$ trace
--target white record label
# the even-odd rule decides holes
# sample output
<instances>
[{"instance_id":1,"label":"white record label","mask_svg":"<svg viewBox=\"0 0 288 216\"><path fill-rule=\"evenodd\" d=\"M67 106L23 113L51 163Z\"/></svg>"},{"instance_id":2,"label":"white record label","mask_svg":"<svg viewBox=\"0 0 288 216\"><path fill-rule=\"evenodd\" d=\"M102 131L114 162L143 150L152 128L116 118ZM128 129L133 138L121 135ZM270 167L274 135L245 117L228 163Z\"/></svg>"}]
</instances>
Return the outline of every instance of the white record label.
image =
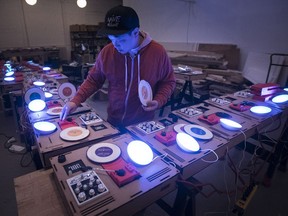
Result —
<instances>
[{"instance_id":1,"label":"white record label","mask_svg":"<svg viewBox=\"0 0 288 216\"><path fill-rule=\"evenodd\" d=\"M98 163L106 163L111 162L117 159L121 154L121 150L117 145L110 143L99 143L90 147L87 151L87 157L92 161Z\"/></svg>"},{"instance_id":2,"label":"white record label","mask_svg":"<svg viewBox=\"0 0 288 216\"><path fill-rule=\"evenodd\" d=\"M70 141L76 141L81 140L89 136L90 132L89 130L78 126L73 126L75 127L71 127L64 129L65 130L61 131L60 136L63 140Z\"/></svg>"},{"instance_id":3,"label":"white record label","mask_svg":"<svg viewBox=\"0 0 288 216\"><path fill-rule=\"evenodd\" d=\"M46 113L49 115L60 115L62 111L63 107L54 107L49 109L48 109Z\"/></svg>"},{"instance_id":4,"label":"white record label","mask_svg":"<svg viewBox=\"0 0 288 216\"><path fill-rule=\"evenodd\" d=\"M64 83L60 85L58 89L58 94L61 99L69 99L73 97L76 93L76 89L74 85L71 83Z\"/></svg>"},{"instance_id":5,"label":"white record label","mask_svg":"<svg viewBox=\"0 0 288 216\"><path fill-rule=\"evenodd\" d=\"M141 80L138 87L138 95L141 102L144 106L146 106L148 101L151 101L153 99L153 95L151 86L150 85L147 81L143 80Z\"/></svg>"},{"instance_id":6,"label":"white record label","mask_svg":"<svg viewBox=\"0 0 288 216\"><path fill-rule=\"evenodd\" d=\"M29 89L25 92L24 100L25 98L25 103L28 104L33 100L38 99L45 101L45 95L44 91L39 88L35 87L33 87Z\"/></svg>"},{"instance_id":7,"label":"white record label","mask_svg":"<svg viewBox=\"0 0 288 216\"><path fill-rule=\"evenodd\" d=\"M191 125L187 125L184 127L184 131L191 136L197 139L208 140L213 138L213 133L211 131L204 127L198 125L190 124Z\"/></svg>"}]
</instances>

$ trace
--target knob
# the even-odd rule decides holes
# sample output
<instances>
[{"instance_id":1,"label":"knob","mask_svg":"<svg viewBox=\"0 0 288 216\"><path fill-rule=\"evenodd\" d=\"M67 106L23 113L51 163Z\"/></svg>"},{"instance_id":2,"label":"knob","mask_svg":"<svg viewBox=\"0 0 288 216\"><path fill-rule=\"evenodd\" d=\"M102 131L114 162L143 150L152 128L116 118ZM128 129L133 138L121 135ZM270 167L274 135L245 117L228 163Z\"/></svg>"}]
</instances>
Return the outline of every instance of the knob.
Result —
<instances>
[{"instance_id":1,"label":"knob","mask_svg":"<svg viewBox=\"0 0 288 216\"><path fill-rule=\"evenodd\" d=\"M59 155L58 158L58 162L60 163L64 163L66 160L66 156L64 155Z\"/></svg>"},{"instance_id":2,"label":"knob","mask_svg":"<svg viewBox=\"0 0 288 216\"><path fill-rule=\"evenodd\" d=\"M88 185L86 184L83 185L83 190L87 190L88 189Z\"/></svg>"},{"instance_id":3,"label":"knob","mask_svg":"<svg viewBox=\"0 0 288 216\"><path fill-rule=\"evenodd\" d=\"M78 195L78 198L79 202L82 202L86 200L86 194L84 192L80 192Z\"/></svg>"},{"instance_id":4,"label":"knob","mask_svg":"<svg viewBox=\"0 0 288 216\"><path fill-rule=\"evenodd\" d=\"M77 186L74 190L77 195L80 191L80 190Z\"/></svg>"},{"instance_id":5,"label":"knob","mask_svg":"<svg viewBox=\"0 0 288 216\"><path fill-rule=\"evenodd\" d=\"M100 192L104 192L105 190L105 188L103 184L99 184L98 187L98 191Z\"/></svg>"},{"instance_id":6,"label":"knob","mask_svg":"<svg viewBox=\"0 0 288 216\"><path fill-rule=\"evenodd\" d=\"M95 190L94 189L90 189L89 191L89 195L92 196L96 195L95 194Z\"/></svg>"}]
</instances>

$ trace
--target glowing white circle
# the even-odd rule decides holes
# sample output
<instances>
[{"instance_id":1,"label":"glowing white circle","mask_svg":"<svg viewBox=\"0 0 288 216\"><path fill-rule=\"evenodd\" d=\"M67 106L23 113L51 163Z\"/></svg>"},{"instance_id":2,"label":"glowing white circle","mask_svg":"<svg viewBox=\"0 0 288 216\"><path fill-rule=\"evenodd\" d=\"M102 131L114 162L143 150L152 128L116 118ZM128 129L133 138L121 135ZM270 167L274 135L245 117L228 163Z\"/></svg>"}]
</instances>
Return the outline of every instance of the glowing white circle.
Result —
<instances>
[{"instance_id":1,"label":"glowing white circle","mask_svg":"<svg viewBox=\"0 0 288 216\"><path fill-rule=\"evenodd\" d=\"M243 126L238 123L234 121L229 119L221 118L220 120L220 124L225 128L229 130L238 130L242 128L242 127Z\"/></svg>"},{"instance_id":2,"label":"glowing white circle","mask_svg":"<svg viewBox=\"0 0 288 216\"><path fill-rule=\"evenodd\" d=\"M256 114L266 114L271 112L272 111L271 108L264 106L253 106L255 107L251 107L250 110L252 112Z\"/></svg>"},{"instance_id":3,"label":"glowing white circle","mask_svg":"<svg viewBox=\"0 0 288 216\"><path fill-rule=\"evenodd\" d=\"M185 133L181 132L176 135L176 141L179 147L183 150L187 152L195 152L199 151L200 147L197 141L191 136Z\"/></svg>"},{"instance_id":4,"label":"glowing white circle","mask_svg":"<svg viewBox=\"0 0 288 216\"><path fill-rule=\"evenodd\" d=\"M14 75L14 71L9 71L11 72L8 72L4 75L7 77Z\"/></svg>"},{"instance_id":5,"label":"glowing white circle","mask_svg":"<svg viewBox=\"0 0 288 216\"><path fill-rule=\"evenodd\" d=\"M43 71L50 71L52 69L49 67L43 67Z\"/></svg>"},{"instance_id":6,"label":"glowing white circle","mask_svg":"<svg viewBox=\"0 0 288 216\"><path fill-rule=\"evenodd\" d=\"M53 94L48 92L44 92L45 96L45 98L49 99L50 98L54 95Z\"/></svg>"},{"instance_id":7,"label":"glowing white circle","mask_svg":"<svg viewBox=\"0 0 288 216\"><path fill-rule=\"evenodd\" d=\"M137 140L134 140L129 143L127 147L127 152L131 160L136 163L140 165L148 165L153 159L153 152L151 148L145 143L141 141Z\"/></svg>"},{"instance_id":8,"label":"glowing white circle","mask_svg":"<svg viewBox=\"0 0 288 216\"><path fill-rule=\"evenodd\" d=\"M41 111L46 107L46 104L43 100L37 99L33 100L28 104L28 106L29 110L34 112Z\"/></svg>"},{"instance_id":9,"label":"glowing white circle","mask_svg":"<svg viewBox=\"0 0 288 216\"><path fill-rule=\"evenodd\" d=\"M32 5L32 6L36 4L37 2L37 0L25 0L27 4Z\"/></svg>"},{"instance_id":10,"label":"glowing white circle","mask_svg":"<svg viewBox=\"0 0 288 216\"><path fill-rule=\"evenodd\" d=\"M288 101L288 95L286 94L282 94L284 95L279 95L274 97L272 100L272 102L277 103L283 103Z\"/></svg>"},{"instance_id":11,"label":"glowing white circle","mask_svg":"<svg viewBox=\"0 0 288 216\"><path fill-rule=\"evenodd\" d=\"M56 130L56 125L50 122L42 121L41 122L37 122L33 124L33 127L40 132L44 134L49 133L51 133Z\"/></svg>"},{"instance_id":12,"label":"glowing white circle","mask_svg":"<svg viewBox=\"0 0 288 216\"><path fill-rule=\"evenodd\" d=\"M16 79L13 77L4 77L4 80L7 81L14 81Z\"/></svg>"},{"instance_id":13,"label":"glowing white circle","mask_svg":"<svg viewBox=\"0 0 288 216\"><path fill-rule=\"evenodd\" d=\"M46 84L44 82L40 81L37 81L33 82L33 85L38 86L44 86Z\"/></svg>"},{"instance_id":14,"label":"glowing white circle","mask_svg":"<svg viewBox=\"0 0 288 216\"><path fill-rule=\"evenodd\" d=\"M87 3L87 1L85 0L77 0L77 3L78 7L82 8L86 7Z\"/></svg>"}]
</instances>

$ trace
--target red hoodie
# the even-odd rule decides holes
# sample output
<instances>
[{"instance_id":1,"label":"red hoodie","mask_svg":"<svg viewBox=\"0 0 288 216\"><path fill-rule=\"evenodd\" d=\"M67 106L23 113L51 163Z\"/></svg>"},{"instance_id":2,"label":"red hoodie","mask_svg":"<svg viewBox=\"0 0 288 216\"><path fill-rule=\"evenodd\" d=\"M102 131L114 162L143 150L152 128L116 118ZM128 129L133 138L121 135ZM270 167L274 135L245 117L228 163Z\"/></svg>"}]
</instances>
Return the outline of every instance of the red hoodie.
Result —
<instances>
[{"instance_id":1,"label":"red hoodie","mask_svg":"<svg viewBox=\"0 0 288 216\"><path fill-rule=\"evenodd\" d=\"M89 72L87 77L78 90L76 95L71 101L78 105L83 102L94 93L102 87L106 79L108 80L108 99L109 101L107 110L108 114L108 121L115 126L125 126L140 122L151 120L154 118L154 112L148 112L143 110L142 105L138 96L138 85L141 79L147 81L151 86L153 93L153 100L157 100L159 104L159 108L165 104L173 92L176 84L173 69L169 58L164 48L158 43L151 39L147 33L141 32L144 37L142 44L135 50L135 56L133 57L119 53L114 47L112 43L109 44L102 49L97 58L94 66Z\"/></svg>"}]
</instances>

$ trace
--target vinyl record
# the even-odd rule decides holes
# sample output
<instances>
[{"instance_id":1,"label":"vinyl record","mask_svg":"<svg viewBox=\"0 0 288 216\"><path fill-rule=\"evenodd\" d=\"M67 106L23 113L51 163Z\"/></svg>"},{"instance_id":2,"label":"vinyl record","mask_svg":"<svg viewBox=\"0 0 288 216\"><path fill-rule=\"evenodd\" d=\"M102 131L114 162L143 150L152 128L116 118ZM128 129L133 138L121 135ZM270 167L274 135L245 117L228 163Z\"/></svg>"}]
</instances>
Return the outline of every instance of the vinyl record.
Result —
<instances>
[{"instance_id":1,"label":"vinyl record","mask_svg":"<svg viewBox=\"0 0 288 216\"><path fill-rule=\"evenodd\" d=\"M152 89L150 85L147 81L143 80L141 80L138 87L138 95L141 102L144 106L146 106L148 101L151 101L153 98L153 94Z\"/></svg>"},{"instance_id":2,"label":"vinyl record","mask_svg":"<svg viewBox=\"0 0 288 216\"><path fill-rule=\"evenodd\" d=\"M28 104L33 100L38 99L45 101L45 95L44 91L39 88L35 87L31 87L33 88L28 89L25 94L24 99L25 99L25 103Z\"/></svg>"},{"instance_id":3,"label":"vinyl record","mask_svg":"<svg viewBox=\"0 0 288 216\"><path fill-rule=\"evenodd\" d=\"M73 126L75 127L70 127L63 130L60 134L60 138L67 141L78 141L83 139L89 136L90 132L89 130L78 126Z\"/></svg>"},{"instance_id":4,"label":"vinyl record","mask_svg":"<svg viewBox=\"0 0 288 216\"><path fill-rule=\"evenodd\" d=\"M212 139L213 137L213 133L211 131L204 127L198 125L190 124L191 125L187 125L184 127L184 131L191 136L197 139L206 140Z\"/></svg>"},{"instance_id":5,"label":"vinyl record","mask_svg":"<svg viewBox=\"0 0 288 216\"><path fill-rule=\"evenodd\" d=\"M74 85L71 83L63 83L59 86L58 90L58 94L61 99L69 99L73 97L76 93L76 89Z\"/></svg>"},{"instance_id":6,"label":"vinyl record","mask_svg":"<svg viewBox=\"0 0 288 216\"><path fill-rule=\"evenodd\" d=\"M60 115L62 111L63 107L53 107L49 109L48 109L46 113L49 115Z\"/></svg>"},{"instance_id":7,"label":"vinyl record","mask_svg":"<svg viewBox=\"0 0 288 216\"><path fill-rule=\"evenodd\" d=\"M184 129L184 127L188 124L185 124L181 123L183 124L178 124L173 127L173 128L176 133L185 132Z\"/></svg>"},{"instance_id":8,"label":"vinyl record","mask_svg":"<svg viewBox=\"0 0 288 216\"><path fill-rule=\"evenodd\" d=\"M121 150L117 145L110 143L99 143L90 147L87 151L87 157L92 161L98 163L106 163L111 162L117 159L121 154Z\"/></svg>"}]
</instances>

